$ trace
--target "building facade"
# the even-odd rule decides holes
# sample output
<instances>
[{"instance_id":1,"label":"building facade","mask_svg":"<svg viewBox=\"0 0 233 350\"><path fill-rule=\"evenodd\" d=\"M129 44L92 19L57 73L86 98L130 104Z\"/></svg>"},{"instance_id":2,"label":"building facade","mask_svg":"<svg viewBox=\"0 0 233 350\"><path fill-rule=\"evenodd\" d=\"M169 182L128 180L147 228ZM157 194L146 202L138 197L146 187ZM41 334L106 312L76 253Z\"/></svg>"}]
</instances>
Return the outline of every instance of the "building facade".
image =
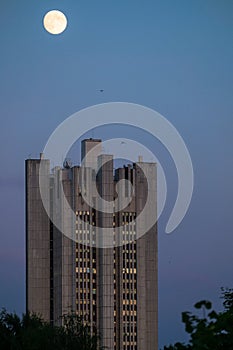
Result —
<instances>
[{"instance_id":1,"label":"building facade","mask_svg":"<svg viewBox=\"0 0 233 350\"><path fill-rule=\"evenodd\" d=\"M50 161L46 159L26 159L26 298L27 310L40 314L45 320L58 325L62 322L61 315L74 311L90 326L93 333L97 331L101 338L101 344L110 350L157 350L158 334L158 314L157 223L143 235L137 234L152 216L157 217L157 176L155 163L138 162L114 170L113 156L101 153L101 140L86 139L82 143L82 166L73 166L66 161L63 168L56 167L50 172ZM150 182L150 209L139 219L148 197L148 178ZM49 206L46 212L41 198L40 185L46 195ZM122 197L131 199L122 209L121 201ZM66 200L75 216L71 216L66 204ZM119 189L116 185L123 180L127 180ZM41 185L39 179L40 175L44 180Z\"/></svg>"}]
</instances>

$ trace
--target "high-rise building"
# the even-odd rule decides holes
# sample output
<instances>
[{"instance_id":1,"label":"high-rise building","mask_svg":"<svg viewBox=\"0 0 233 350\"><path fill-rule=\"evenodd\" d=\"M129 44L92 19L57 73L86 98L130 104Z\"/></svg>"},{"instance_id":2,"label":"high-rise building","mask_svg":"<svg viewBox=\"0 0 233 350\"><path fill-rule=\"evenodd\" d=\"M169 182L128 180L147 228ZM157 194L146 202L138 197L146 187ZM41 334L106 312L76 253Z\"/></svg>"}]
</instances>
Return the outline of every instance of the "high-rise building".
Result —
<instances>
[{"instance_id":1,"label":"high-rise building","mask_svg":"<svg viewBox=\"0 0 233 350\"><path fill-rule=\"evenodd\" d=\"M91 326L91 330L100 334L102 345L111 350L157 350L157 299L158 295L157 272L157 226L156 222L143 236L138 234L150 219L157 216L157 183L156 164L140 161L114 170L112 155L101 154L101 140L88 139L82 141L82 166L72 166L68 160L64 162L64 168L56 167L50 171L50 161L44 158L26 160L26 296L27 310L40 314L45 320L55 324L61 324L63 314L74 311ZM149 210L140 217L148 197L148 178L150 182L150 197ZM49 204L45 210L41 197L41 185ZM123 197L130 200L123 209L120 201ZM67 208L66 200L74 214L74 219ZM120 188L116 185L126 179ZM44 180L40 184L40 176Z\"/></svg>"}]
</instances>

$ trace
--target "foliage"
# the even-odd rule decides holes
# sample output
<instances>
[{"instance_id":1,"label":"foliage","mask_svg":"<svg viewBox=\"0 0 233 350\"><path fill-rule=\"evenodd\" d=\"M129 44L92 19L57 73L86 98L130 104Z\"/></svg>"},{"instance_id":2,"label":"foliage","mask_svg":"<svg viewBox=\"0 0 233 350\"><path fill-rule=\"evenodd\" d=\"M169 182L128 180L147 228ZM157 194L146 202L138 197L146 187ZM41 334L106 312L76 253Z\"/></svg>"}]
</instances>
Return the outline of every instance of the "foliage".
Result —
<instances>
[{"instance_id":1,"label":"foliage","mask_svg":"<svg viewBox=\"0 0 233 350\"><path fill-rule=\"evenodd\" d=\"M195 304L194 307L203 311L203 316L199 317L188 312L182 312L182 321L185 325L186 332L191 336L188 344L177 343L164 348L164 350L184 350L188 349L193 350L233 350L233 289L226 289L222 288L222 295L224 311L218 313L212 309L212 305L210 301L203 300Z\"/></svg>"},{"instance_id":2,"label":"foliage","mask_svg":"<svg viewBox=\"0 0 233 350\"><path fill-rule=\"evenodd\" d=\"M92 336L90 333L90 328L82 323L80 318L73 314L68 314L63 316L63 326L59 327L52 326L48 323L44 322L41 318L34 314L24 314L21 319L14 313L8 313L4 308L0 313L0 349L3 350L56 350L100 350L100 347L98 346L99 340L98 336Z\"/></svg>"}]
</instances>

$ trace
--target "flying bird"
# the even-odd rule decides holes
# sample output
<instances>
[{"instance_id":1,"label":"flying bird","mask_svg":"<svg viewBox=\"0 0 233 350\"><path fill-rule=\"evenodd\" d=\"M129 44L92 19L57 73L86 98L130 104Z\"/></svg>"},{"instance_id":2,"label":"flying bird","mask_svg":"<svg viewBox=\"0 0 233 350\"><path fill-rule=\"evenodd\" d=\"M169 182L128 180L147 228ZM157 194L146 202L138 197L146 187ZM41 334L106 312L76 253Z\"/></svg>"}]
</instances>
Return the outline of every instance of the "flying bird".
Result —
<instances>
[{"instance_id":1,"label":"flying bird","mask_svg":"<svg viewBox=\"0 0 233 350\"><path fill-rule=\"evenodd\" d=\"M100 93L104 92L104 89L99 89L99 92L102 92Z\"/></svg>"}]
</instances>

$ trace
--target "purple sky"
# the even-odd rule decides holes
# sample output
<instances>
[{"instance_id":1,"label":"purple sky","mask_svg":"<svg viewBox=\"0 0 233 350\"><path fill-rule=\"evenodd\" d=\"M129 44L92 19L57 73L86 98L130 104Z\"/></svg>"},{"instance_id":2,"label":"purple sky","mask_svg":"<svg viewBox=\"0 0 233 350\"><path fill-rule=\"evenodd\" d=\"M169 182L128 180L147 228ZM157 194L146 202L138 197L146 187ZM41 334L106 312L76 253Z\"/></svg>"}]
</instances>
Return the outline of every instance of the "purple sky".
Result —
<instances>
[{"instance_id":1,"label":"purple sky","mask_svg":"<svg viewBox=\"0 0 233 350\"><path fill-rule=\"evenodd\" d=\"M195 186L192 202L186 217L171 236L164 233L166 224L176 197L177 179L174 165L168 154L159 142L139 131L135 134L132 130L122 127L97 129L94 136L104 138L133 136L150 148L163 164L168 182L168 200L159 224L159 326L160 346L186 338L180 316L182 311L190 309L195 302L203 298L212 300L216 308L220 308L220 286L233 286L232 266L233 262L232 204L233 192L232 134L233 90L233 3L229 0L199 0L117 1L34 1L2 0L0 5L1 73L0 87L1 145L0 205L1 222L0 269L0 306L23 313L25 305L24 172L24 161L29 155L38 156L49 136L59 123L78 110L98 103L114 101L134 102L155 109L172 122L184 139L190 152L194 166ZM48 35L41 25L45 12L55 8L65 11L69 21L68 29L60 36ZM105 93L96 91L103 88Z\"/></svg>"}]
</instances>

